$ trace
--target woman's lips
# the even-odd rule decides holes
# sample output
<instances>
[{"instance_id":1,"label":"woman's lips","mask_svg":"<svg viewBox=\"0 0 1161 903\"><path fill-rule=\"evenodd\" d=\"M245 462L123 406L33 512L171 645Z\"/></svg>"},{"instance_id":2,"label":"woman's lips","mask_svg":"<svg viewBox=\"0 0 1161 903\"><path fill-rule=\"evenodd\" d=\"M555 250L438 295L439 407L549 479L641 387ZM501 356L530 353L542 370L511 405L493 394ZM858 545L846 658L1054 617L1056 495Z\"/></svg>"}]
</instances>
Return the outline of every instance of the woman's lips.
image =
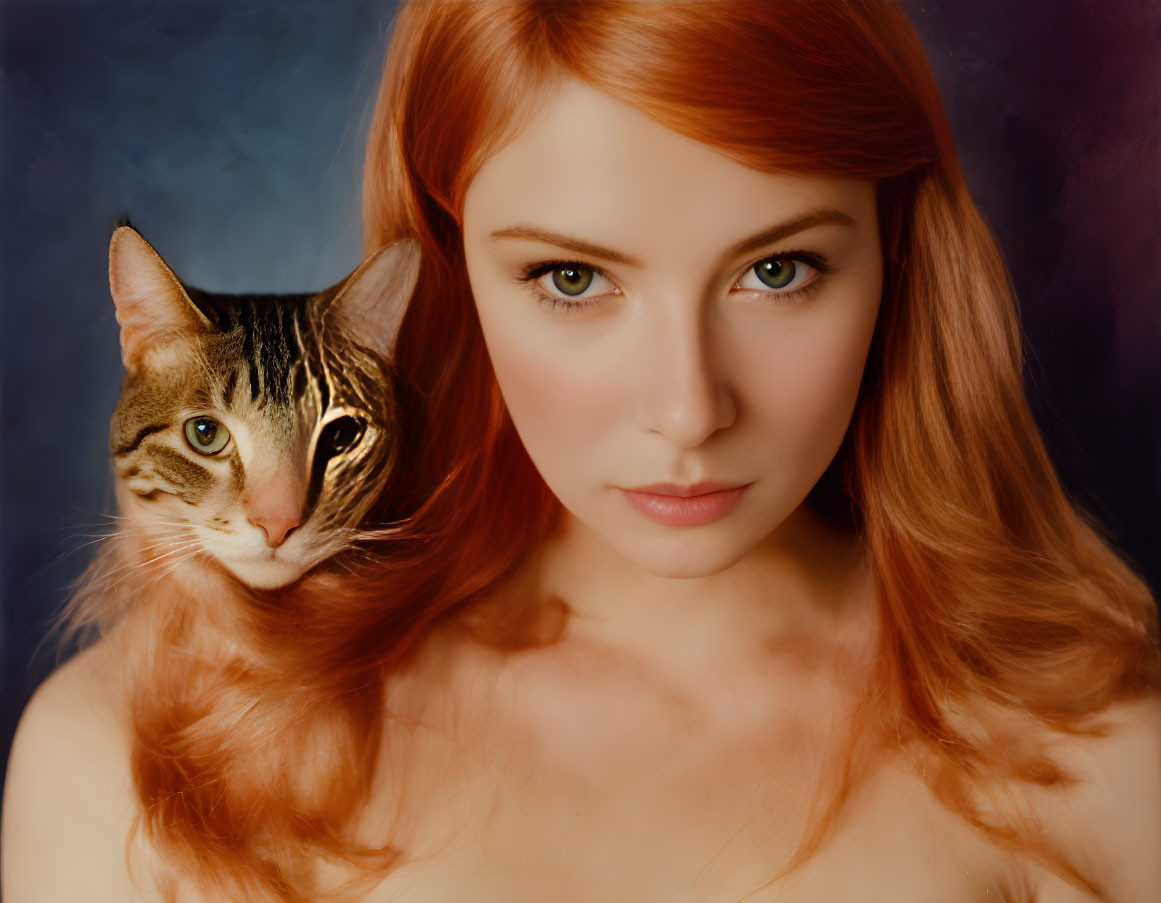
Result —
<instances>
[{"instance_id":1,"label":"woman's lips","mask_svg":"<svg viewBox=\"0 0 1161 903\"><path fill-rule=\"evenodd\" d=\"M675 526L703 525L718 520L733 508L750 484L737 487L701 493L696 495L682 496L637 490L620 489L631 505L643 514L658 523Z\"/></svg>"}]
</instances>

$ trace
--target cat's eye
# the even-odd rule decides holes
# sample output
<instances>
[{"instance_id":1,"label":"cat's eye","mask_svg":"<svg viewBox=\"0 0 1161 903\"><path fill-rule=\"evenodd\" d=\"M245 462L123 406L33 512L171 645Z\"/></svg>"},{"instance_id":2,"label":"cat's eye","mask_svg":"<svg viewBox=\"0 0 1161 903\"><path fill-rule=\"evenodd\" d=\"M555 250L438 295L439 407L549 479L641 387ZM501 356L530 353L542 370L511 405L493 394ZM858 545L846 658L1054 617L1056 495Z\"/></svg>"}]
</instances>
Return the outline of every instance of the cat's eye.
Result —
<instances>
[{"instance_id":1,"label":"cat's eye","mask_svg":"<svg viewBox=\"0 0 1161 903\"><path fill-rule=\"evenodd\" d=\"M194 451L204 455L214 455L220 452L229 442L230 434L225 425L210 417L203 416L190 419L184 424L184 432L187 442Z\"/></svg>"},{"instance_id":2,"label":"cat's eye","mask_svg":"<svg viewBox=\"0 0 1161 903\"><path fill-rule=\"evenodd\" d=\"M348 451L356 446L363 436L366 426L365 422L355 417L347 415L336 418L328 423L321 431L316 446L316 456L320 455L328 459Z\"/></svg>"}]
</instances>

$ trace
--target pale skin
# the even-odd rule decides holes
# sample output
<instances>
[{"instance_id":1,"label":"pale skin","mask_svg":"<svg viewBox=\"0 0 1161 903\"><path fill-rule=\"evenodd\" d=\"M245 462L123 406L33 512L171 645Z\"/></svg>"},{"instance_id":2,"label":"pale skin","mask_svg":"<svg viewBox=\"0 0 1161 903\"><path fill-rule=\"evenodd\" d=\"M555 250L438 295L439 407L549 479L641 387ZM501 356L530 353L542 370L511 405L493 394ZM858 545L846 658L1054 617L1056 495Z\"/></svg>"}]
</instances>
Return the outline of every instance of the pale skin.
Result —
<instances>
[{"instance_id":1,"label":"pale skin","mask_svg":"<svg viewBox=\"0 0 1161 903\"><path fill-rule=\"evenodd\" d=\"M433 633L413 666L392 682L384 754L391 762L360 822L365 839L373 841L392 819L416 856L367 895L367 902L728 901L743 899L773 903L987 901L1079 903L1087 899L1036 865L991 846L942 809L898 762L884 761L830 844L802 872L763 888L799 837L808 790L872 654L877 629L871 571L856 541L812 515L801 503L833 457L850 421L879 307L883 266L872 182L754 171L578 83L566 83L528 127L486 162L468 187L463 222L468 275L497 379L521 439L542 476L567 509L562 529L529 557L520 584L559 594L576 613L559 644L513 656L487 651L450 628ZM118 840L129 810L123 738L99 702L116 662L98 646L57 672L29 707L10 765L3 847L6 901L123 900ZM1068 843L1115 876L1116 903L1150 903L1161 891L1161 702L1151 698L1113 712L1123 729L1107 740L1060 746L1090 782L1066 798L1046 794L1032 800ZM617 487L707 479L751 484L735 509L715 523L692 527L655 524L626 503ZM534 280L549 295L594 303L575 315L539 302L520 272L544 260L568 261L572 273L555 282L551 269ZM769 230L821 210L832 218L775 238ZM46 877L48 865L62 857L83 867L81 877ZM793 251L825 259L829 273L780 257ZM778 287L765 284L753 267L777 259ZM81 729L98 746L86 756L68 753ZM779 295L817 282L792 305Z\"/></svg>"},{"instance_id":2,"label":"pale skin","mask_svg":"<svg viewBox=\"0 0 1161 903\"><path fill-rule=\"evenodd\" d=\"M486 162L466 191L463 244L473 293L501 392L530 457L570 514L565 535L552 549L548 578L582 616L577 628L602 645L614 646L676 687L705 687L705 680L766 657L766 645L791 632L817 629L832 613L823 600L838 568L847 571L852 552L812 521L800 504L834 456L850 419L877 314L882 277L873 183L774 176L755 172L577 83L569 85L543 119ZM737 507L718 523L679 527L655 524L627 504L619 490L659 482L694 483L705 479L750 485ZM553 285L551 272L535 280L543 292L591 305L577 314L544 306L515 277L529 265L556 257L600 270L583 293L571 299ZM779 289L763 284L752 268L775 252L801 249L823 256L835 272L824 274L805 262L780 260ZM530 228L588 242L630 259L622 263L539 239L502 234ZM812 214L833 217L777 240L763 240L763 234Z\"/></svg>"}]
</instances>

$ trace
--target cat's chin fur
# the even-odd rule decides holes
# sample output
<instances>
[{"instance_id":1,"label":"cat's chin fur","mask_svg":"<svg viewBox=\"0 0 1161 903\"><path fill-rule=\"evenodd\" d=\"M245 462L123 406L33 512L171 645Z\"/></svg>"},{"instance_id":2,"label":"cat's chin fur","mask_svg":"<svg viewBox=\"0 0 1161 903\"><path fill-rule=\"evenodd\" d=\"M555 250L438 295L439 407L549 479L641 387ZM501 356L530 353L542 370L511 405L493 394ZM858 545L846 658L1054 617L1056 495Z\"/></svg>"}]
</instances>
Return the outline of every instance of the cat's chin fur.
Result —
<instances>
[{"instance_id":1,"label":"cat's chin fur","mask_svg":"<svg viewBox=\"0 0 1161 903\"><path fill-rule=\"evenodd\" d=\"M200 556L176 568L169 574L169 578L188 590L196 589L198 593L203 593L213 586L223 589L230 585L240 584L246 589L258 591L273 591L289 585L304 575L310 569L297 562L273 560L269 562L229 562L203 549Z\"/></svg>"},{"instance_id":2,"label":"cat's chin fur","mask_svg":"<svg viewBox=\"0 0 1161 903\"><path fill-rule=\"evenodd\" d=\"M231 585L241 584L245 589L260 591L276 590L289 585L304 575L314 565L296 560L271 558L267 561L248 559L232 561L203 546L196 555L176 566L159 568L152 579L172 582L186 590L203 594L213 588L215 592L225 590ZM141 544L150 542L149 533L135 536L137 548L133 554L140 561L144 556L140 549ZM141 566L149 570L149 564L143 561Z\"/></svg>"},{"instance_id":3,"label":"cat's chin fur","mask_svg":"<svg viewBox=\"0 0 1161 903\"><path fill-rule=\"evenodd\" d=\"M305 573L308 568L297 562L274 559L262 560L248 560L233 562L220 559L215 559L220 565L242 583L256 590L275 590L291 584Z\"/></svg>"}]
</instances>

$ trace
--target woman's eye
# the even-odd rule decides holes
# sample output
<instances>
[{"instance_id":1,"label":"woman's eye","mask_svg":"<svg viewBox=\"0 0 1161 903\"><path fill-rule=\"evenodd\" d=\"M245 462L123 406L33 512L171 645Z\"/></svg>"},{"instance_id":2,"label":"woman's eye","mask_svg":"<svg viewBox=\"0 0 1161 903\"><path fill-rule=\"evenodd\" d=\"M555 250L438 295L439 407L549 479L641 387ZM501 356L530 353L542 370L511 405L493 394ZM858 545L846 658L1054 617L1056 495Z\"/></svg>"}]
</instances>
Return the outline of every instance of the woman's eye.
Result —
<instances>
[{"instance_id":1,"label":"woman's eye","mask_svg":"<svg viewBox=\"0 0 1161 903\"><path fill-rule=\"evenodd\" d=\"M547 261L529 266L519 277L521 282L530 283L540 301L553 308L561 307L574 310L586 307L596 302L588 299L600 294L620 294L620 290L602 273L595 268L577 261ZM597 292L588 292L594 287L601 290Z\"/></svg>"},{"instance_id":2,"label":"woman's eye","mask_svg":"<svg viewBox=\"0 0 1161 903\"><path fill-rule=\"evenodd\" d=\"M192 449L200 454L209 456L218 454L229 442L230 434L225 425L213 418L204 416L190 419L184 423L184 434L188 444Z\"/></svg>"},{"instance_id":3,"label":"woman's eye","mask_svg":"<svg viewBox=\"0 0 1161 903\"><path fill-rule=\"evenodd\" d=\"M553 269L549 275L552 287L571 297L581 295L592 284L595 274L593 270L587 267L577 266Z\"/></svg>"},{"instance_id":4,"label":"woman's eye","mask_svg":"<svg viewBox=\"0 0 1161 903\"><path fill-rule=\"evenodd\" d=\"M741 290L752 290L780 295L785 299L796 298L816 288L821 281L821 274L831 269L821 260L807 261L797 257L783 255L763 259L751 267L734 287ZM810 276L812 270L820 275L811 281Z\"/></svg>"},{"instance_id":5,"label":"woman's eye","mask_svg":"<svg viewBox=\"0 0 1161 903\"><path fill-rule=\"evenodd\" d=\"M809 277L812 267L803 261L784 257L768 257L753 265L738 282L738 288L747 289L773 289L777 291L793 290L801 287L804 280Z\"/></svg>"},{"instance_id":6,"label":"woman's eye","mask_svg":"<svg viewBox=\"0 0 1161 903\"><path fill-rule=\"evenodd\" d=\"M621 294L620 290L599 269L574 261L553 260L530 265L518 276L521 282L530 284L539 301L552 309L568 313L578 312L597 304L601 294ZM765 258L751 266L733 287L738 290L775 296L777 303L790 303L800 301L821 286L824 277L832 268L823 257L809 252L793 252ZM603 288L602 292L589 292L593 287ZM811 279L812 270L816 277Z\"/></svg>"}]
</instances>

